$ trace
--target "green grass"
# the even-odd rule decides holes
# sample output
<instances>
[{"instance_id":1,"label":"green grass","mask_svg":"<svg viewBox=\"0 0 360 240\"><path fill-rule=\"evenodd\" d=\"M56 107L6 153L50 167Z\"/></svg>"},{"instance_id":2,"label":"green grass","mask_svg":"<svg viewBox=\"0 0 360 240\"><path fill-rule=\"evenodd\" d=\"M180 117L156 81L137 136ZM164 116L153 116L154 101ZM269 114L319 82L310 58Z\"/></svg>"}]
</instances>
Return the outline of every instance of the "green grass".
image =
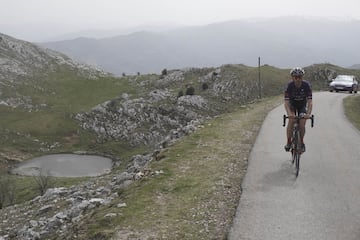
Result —
<instances>
[{"instance_id":1,"label":"green grass","mask_svg":"<svg viewBox=\"0 0 360 240\"><path fill-rule=\"evenodd\" d=\"M360 95L353 95L344 99L344 103L345 113L347 117L352 123L356 128L360 130Z\"/></svg>"},{"instance_id":2,"label":"green grass","mask_svg":"<svg viewBox=\"0 0 360 240\"><path fill-rule=\"evenodd\" d=\"M36 109L12 108L4 106L0 106L0 133L2 134L0 150L20 150L27 154L34 155L42 154L34 149L39 149L41 144L52 144L56 142L60 143L62 147L58 148L57 151L62 151L85 150L92 148L96 140L96 136L81 129L78 123L74 118L75 114L82 111L86 111L98 104L110 99L114 99L125 93L136 95L136 88L130 84L128 78L121 78L103 77L96 79L89 79L80 75L70 69L62 69L55 73L44 73L31 79L27 79L24 83L15 85L17 96L27 96L37 108ZM6 95L14 92L14 89L3 89ZM101 144L97 144L97 149L101 152Z\"/></svg>"},{"instance_id":3,"label":"green grass","mask_svg":"<svg viewBox=\"0 0 360 240\"><path fill-rule=\"evenodd\" d=\"M283 101L281 96L275 99L267 99L247 106L232 113L222 115L206 123L203 128L193 134L182 139L161 153L164 158L159 161L152 162L149 167L153 170L163 170L164 174L153 177L149 177L136 182L127 189L120 192L120 198L113 204L126 203L127 207L123 208L105 207L93 214L86 222L88 235L84 238L89 238L98 234L103 234L110 237L112 234L131 233L134 239L150 235L154 239L225 239L227 230L231 223L228 222L220 226L219 219L232 219L239 199L240 193L239 185L246 170L247 158L262 122L268 111ZM348 117L360 128L360 96L352 96L345 99L344 103ZM108 213L117 213L116 217L110 219L103 217ZM233 199L225 198L232 195Z\"/></svg>"},{"instance_id":4,"label":"green grass","mask_svg":"<svg viewBox=\"0 0 360 240\"><path fill-rule=\"evenodd\" d=\"M0 171L4 166L2 159L16 164L16 160L26 160L40 155L63 152L84 151L114 156L121 159L122 164L119 169L124 168L132 155L147 151L146 147L133 148L125 141L98 141L96 135L82 129L74 118L75 114L82 111L87 111L96 105L108 100L117 98L123 94L127 93L136 97L138 91L128 78L101 77L97 79L89 79L68 68L62 68L56 72L42 73L30 79L23 79L10 88L2 87L2 97L16 97L27 96L36 107L35 109L15 108L0 105ZM34 181L29 178L17 176L10 176L3 172L1 176L10 177L15 184L15 188L19 190L16 197L16 203L29 200L39 194ZM53 178L53 186L64 186L81 181L82 179ZM52 148L55 143L56 147Z\"/></svg>"},{"instance_id":5,"label":"green grass","mask_svg":"<svg viewBox=\"0 0 360 240\"><path fill-rule=\"evenodd\" d=\"M110 99L114 99L118 97L123 93L127 93L132 94L136 93L134 88L126 78L116 78L106 77L98 79L89 79L82 77L77 77L75 80L73 75L58 76L58 74L52 74L47 80L42 83L42 85L46 91L43 95L43 100L51 106L55 108L54 111L60 110L72 113L76 113L80 111L86 111L98 104Z\"/></svg>"},{"instance_id":6,"label":"green grass","mask_svg":"<svg viewBox=\"0 0 360 240\"><path fill-rule=\"evenodd\" d=\"M8 183L9 188L11 192L15 193L15 205L32 199L35 197L40 195L39 185L36 182L35 177L31 176L26 176L10 175L2 173L0 176L0 181L3 183ZM53 177L49 177L49 188L60 187L69 187L90 179L90 177L67 178ZM9 203L8 199L5 199L4 206L8 205Z\"/></svg>"},{"instance_id":7,"label":"green grass","mask_svg":"<svg viewBox=\"0 0 360 240\"><path fill-rule=\"evenodd\" d=\"M245 172L247 162L246 160L256 136L266 112L278 104L281 98L277 98L252 104L233 113L222 115L206 123L203 128L177 142L172 146L161 152L162 159L151 163L149 167L152 171L161 171L165 173L152 177L148 177L136 182L128 188L120 192L119 198L114 201L113 206L102 208L86 220L86 230L88 234L85 238L90 238L97 234L107 234L130 231L134 237L142 238L144 233L154 237L149 239L210 239L224 239L228 230L240 196L240 188L239 184ZM103 217L108 213L117 213L116 217L109 219ZM120 208L113 207L120 203L126 203L128 207ZM216 222L220 220L224 222Z\"/></svg>"}]
</instances>

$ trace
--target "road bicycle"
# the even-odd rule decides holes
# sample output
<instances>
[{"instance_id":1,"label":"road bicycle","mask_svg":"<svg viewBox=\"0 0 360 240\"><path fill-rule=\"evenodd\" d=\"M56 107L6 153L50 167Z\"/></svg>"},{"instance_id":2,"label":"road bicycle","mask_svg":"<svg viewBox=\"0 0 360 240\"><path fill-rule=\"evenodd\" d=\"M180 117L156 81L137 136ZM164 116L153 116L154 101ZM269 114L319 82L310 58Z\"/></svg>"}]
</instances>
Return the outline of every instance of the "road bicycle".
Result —
<instances>
[{"instance_id":1,"label":"road bicycle","mask_svg":"<svg viewBox=\"0 0 360 240\"><path fill-rule=\"evenodd\" d=\"M286 119L292 118L297 120L294 124L291 141L291 146L290 150L292 157L292 161L293 165L295 162L295 173L296 177L298 177L300 166L300 157L303 152L302 147L302 145L300 137L300 129L299 125L300 123L300 119L311 119L311 127L315 126L314 125L314 115L311 115L311 117L306 117L298 114L296 115L297 116L291 117L284 115L283 118L283 127L285 127L286 123Z\"/></svg>"}]
</instances>

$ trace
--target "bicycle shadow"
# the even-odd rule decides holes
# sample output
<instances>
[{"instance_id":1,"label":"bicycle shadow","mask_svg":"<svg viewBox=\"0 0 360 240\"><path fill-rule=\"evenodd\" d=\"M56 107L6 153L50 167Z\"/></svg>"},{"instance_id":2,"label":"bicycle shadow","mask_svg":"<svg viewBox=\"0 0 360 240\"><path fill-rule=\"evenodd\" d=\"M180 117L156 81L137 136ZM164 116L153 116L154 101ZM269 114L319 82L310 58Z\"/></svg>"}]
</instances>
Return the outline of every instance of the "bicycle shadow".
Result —
<instances>
[{"instance_id":1,"label":"bicycle shadow","mask_svg":"<svg viewBox=\"0 0 360 240\"><path fill-rule=\"evenodd\" d=\"M259 179L259 185L261 186L260 190L263 191L269 191L271 188L276 187L293 187L296 182L295 170L294 166L291 161L292 160L287 160L281 164L281 166L277 171L266 173L260 181Z\"/></svg>"}]
</instances>

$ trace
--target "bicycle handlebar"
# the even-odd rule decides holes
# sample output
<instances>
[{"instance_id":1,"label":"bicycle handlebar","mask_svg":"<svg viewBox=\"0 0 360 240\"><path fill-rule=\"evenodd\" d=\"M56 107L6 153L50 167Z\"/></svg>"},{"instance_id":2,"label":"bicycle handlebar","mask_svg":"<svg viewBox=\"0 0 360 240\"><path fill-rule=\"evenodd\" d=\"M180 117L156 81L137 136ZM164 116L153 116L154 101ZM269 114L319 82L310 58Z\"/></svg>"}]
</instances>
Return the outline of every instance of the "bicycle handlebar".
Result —
<instances>
[{"instance_id":1,"label":"bicycle handlebar","mask_svg":"<svg viewBox=\"0 0 360 240\"><path fill-rule=\"evenodd\" d=\"M314 115L311 115L311 117L299 116L289 116L283 115L283 127L285 127L286 119L290 119L288 118L295 119L311 119L311 127L315 126L314 125Z\"/></svg>"}]
</instances>

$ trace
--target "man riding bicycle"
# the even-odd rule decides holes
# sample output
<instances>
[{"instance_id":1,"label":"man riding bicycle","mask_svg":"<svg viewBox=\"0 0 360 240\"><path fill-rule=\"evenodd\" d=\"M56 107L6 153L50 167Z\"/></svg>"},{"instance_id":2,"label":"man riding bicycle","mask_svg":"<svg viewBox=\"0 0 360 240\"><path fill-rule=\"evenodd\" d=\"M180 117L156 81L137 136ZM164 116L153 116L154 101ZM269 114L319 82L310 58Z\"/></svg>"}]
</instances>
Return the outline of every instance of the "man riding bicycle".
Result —
<instances>
[{"instance_id":1,"label":"man riding bicycle","mask_svg":"<svg viewBox=\"0 0 360 240\"><path fill-rule=\"evenodd\" d=\"M285 104L285 109L289 118L286 134L287 138L287 143L284 147L286 151L289 151L291 147L291 139L293 127L296 121L295 117L297 113L305 118L300 119L300 123L299 125L300 131L300 135L302 147L302 151L305 152L305 146L304 141L306 118L310 117L312 110L312 91L311 86L309 82L302 79L305 72L302 68L296 67L291 70L290 73L292 80L287 84L284 95Z\"/></svg>"}]
</instances>

